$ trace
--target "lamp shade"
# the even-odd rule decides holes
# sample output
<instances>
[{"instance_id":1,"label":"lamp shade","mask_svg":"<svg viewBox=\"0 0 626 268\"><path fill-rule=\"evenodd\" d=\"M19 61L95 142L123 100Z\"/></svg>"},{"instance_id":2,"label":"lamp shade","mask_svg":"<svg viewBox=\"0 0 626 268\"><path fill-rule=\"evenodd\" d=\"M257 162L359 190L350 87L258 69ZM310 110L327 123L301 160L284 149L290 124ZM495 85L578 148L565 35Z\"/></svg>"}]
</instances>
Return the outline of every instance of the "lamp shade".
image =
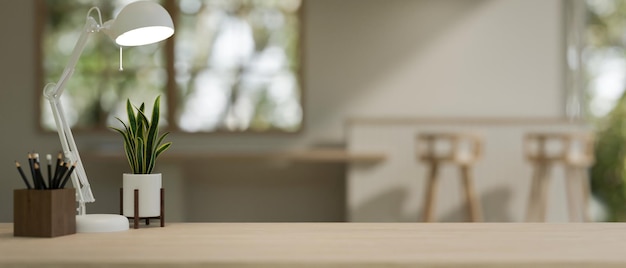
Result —
<instances>
[{"instance_id":1,"label":"lamp shade","mask_svg":"<svg viewBox=\"0 0 626 268\"><path fill-rule=\"evenodd\" d=\"M127 5L120 12L117 17L112 23L110 30L110 35L117 44L121 46L139 46L159 42L173 35L174 29L172 20L168 12L160 5L154 2L146 1L138 1Z\"/></svg>"}]
</instances>

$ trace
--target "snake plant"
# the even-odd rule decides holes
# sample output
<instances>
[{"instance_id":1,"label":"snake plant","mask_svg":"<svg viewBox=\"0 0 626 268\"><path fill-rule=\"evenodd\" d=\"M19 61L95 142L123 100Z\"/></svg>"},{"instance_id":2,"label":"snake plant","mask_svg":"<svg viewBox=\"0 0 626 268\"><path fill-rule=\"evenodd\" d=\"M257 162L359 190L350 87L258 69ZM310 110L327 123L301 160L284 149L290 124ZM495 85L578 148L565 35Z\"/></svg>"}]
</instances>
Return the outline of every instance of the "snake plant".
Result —
<instances>
[{"instance_id":1,"label":"snake plant","mask_svg":"<svg viewBox=\"0 0 626 268\"><path fill-rule=\"evenodd\" d=\"M128 118L128 124L124 123L120 118L115 118L123 124L123 129L112 127L111 128L119 133L123 136L125 153L130 166L134 174L151 174L155 166L155 162L159 155L165 151L171 146L171 142L163 143L163 139L170 133L166 132L159 136L158 126L160 113L160 96L157 96L154 103L150 121L145 114L145 105L143 102L139 108L133 106L129 100L127 100L126 107Z\"/></svg>"}]
</instances>

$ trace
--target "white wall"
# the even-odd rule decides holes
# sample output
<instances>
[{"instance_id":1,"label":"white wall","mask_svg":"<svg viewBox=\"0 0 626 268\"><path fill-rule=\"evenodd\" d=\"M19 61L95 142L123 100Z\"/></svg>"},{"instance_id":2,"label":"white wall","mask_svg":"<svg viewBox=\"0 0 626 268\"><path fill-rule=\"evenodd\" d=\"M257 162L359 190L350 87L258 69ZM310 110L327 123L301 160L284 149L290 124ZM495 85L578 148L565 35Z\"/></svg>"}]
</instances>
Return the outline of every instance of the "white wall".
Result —
<instances>
[{"instance_id":1,"label":"white wall","mask_svg":"<svg viewBox=\"0 0 626 268\"><path fill-rule=\"evenodd\" d=\"M441 1L394 1L384 6L374 1L337 1L331 5L313 5L310 12L324 15L325 20L313 20L313 29L325 29L323 38L308 43L324 53L309 61L314 68L320 68L318 77L330 78L311 81L314 89L328 90L328 94L320 95L332 110L326 111L329 118L335 113L361 118L409 118L446 117L467 118L488 117L492 118L523 117L556 118L563 116L563 56L562 1L488 0L463 1L445 0ZM493 221L522 221L528 197L531 168L523 159L521 144L523 135L530 130L550 129L547 125L525 124L503 127L488 124L458 128L453 124L355 124L348 128L348 144L351 151L375 151L387 154L388 160L373 166L353 165L348 170L347 205L349 221L417 221L421 210L426 171L414 157L415 134L425 130L472 130L488 136L488 154L476 171L479 197L484 201L486 219ZM460 192L455 174L446 171L441 189L438 214L440 220L459 220ZM549 221L566 221L562 176L552 185ZM338 24L346 15L350 18Z\"/></svg>"},{"instance_id":2,"label":"white wall","mask_svg":"<svg viewBox=\"0 0 626 268\"><path fill-rule=\"evenodd\" d=\"M222 151L300 148L322 143L341 144L345 142L344 122L350 117L385 116L560 116L562 108L562 64L561 0L308 0L304 22L305 89L305 128L298 135L230 136L172 135L176 150ZM209 177L205 169L196 169L173 162L162 167L165 176L177 177L172 187L181 190L170 199L181 207L196 208L205 186L207 191L224 195L211 195L211 209L194 218L198 220L343 220L343 208L337 208L344 201L342 167L335 165L314 165L278 167L264 163L229 163L223 166L239 169L250 167L253 172L232 174L227 168L217 169ZM0 102L0 123L2 127L0 170L4 175L0 182L0 221L10 221L12 217L11 189L21 187L12 160L24 159L27 151L55 152L59 147L56 135L42 134L36 130L36 100L41 91L35 80L34 1L0 1L0 29L5 37L0 44ZM92 206L92 212L116 212L117 188L121 183L120 174L126 169L122 164L91 161L86 165L98 202ZM83 153L119 142L115 135L82 135L76 137ZM255 201L255 209L231 201L250 197ZM262 179L282 177L296 179L286 185L279 179L266 181ZM174 212L182 220L198 211ZM242 189L241 185L256 185L251 189ZM302 216L295 209L311 212ZM322 177L326 180L312 180Z\"/></svg>"},{"instance_id":3,"label":"white wall","mask_svg":"<svg viewBox=\"0 0 626 268\"><path fill-rule=\"evenodd\" d=\"M307 68L310 102L325 108L309 107L315 118L326 118L326 129L334 130L332 137L336 138L345 117L452 117L456 116L501 117L560 117L563 110L563 74L561 0L448 0L431 1L417 0L395 1L344 1L310 1L308 13L307 28L309 36L307 43Z\"/></svg>"}]
</instances>

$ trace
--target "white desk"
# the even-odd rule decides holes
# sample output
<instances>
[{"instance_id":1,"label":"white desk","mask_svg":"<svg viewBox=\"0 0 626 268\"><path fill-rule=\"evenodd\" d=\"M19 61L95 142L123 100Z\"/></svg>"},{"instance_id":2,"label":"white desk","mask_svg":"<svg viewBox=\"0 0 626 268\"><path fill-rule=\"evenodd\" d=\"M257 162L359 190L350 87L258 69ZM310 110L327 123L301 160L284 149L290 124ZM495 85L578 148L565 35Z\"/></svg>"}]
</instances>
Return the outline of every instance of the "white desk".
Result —
<instances>
[{"instance_id":1,"label":"white desk","mask_svg":"<svg viewBox=\"0 0 626 268\"><path fill-rule=\"evenodd\" d=\"M12 224L0 224L0 267L255 267L596 267L626 267L626 224L617 223L577 224L455 223L210 223L172 223L163 228L153 227L118 233L100 234L78 234L54 238L30 238L12 237Z\"/></svg>"}]
</instances>

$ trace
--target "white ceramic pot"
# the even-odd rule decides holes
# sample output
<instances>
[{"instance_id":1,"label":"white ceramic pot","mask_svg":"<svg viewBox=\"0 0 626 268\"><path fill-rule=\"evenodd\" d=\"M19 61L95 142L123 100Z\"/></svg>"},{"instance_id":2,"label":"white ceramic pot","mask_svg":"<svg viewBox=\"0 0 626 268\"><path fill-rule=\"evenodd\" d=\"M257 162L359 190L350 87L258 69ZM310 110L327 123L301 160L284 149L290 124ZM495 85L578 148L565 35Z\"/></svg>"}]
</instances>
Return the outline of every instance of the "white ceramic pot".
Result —
<instances>
[{"instance_id":1,"label":"white ceramic pot","mask_svg":"<svg viewBox=\"0 0 626 268\"><path fill-rule=\"evenodd\" d=\"M134 217L134 190L139 189L139 217L155 217L160 216L160 190L162 187L162 177L160 173L156 174L124 174L123 175L123 215L129 217Z\"/></svg>"}]
</instances>

